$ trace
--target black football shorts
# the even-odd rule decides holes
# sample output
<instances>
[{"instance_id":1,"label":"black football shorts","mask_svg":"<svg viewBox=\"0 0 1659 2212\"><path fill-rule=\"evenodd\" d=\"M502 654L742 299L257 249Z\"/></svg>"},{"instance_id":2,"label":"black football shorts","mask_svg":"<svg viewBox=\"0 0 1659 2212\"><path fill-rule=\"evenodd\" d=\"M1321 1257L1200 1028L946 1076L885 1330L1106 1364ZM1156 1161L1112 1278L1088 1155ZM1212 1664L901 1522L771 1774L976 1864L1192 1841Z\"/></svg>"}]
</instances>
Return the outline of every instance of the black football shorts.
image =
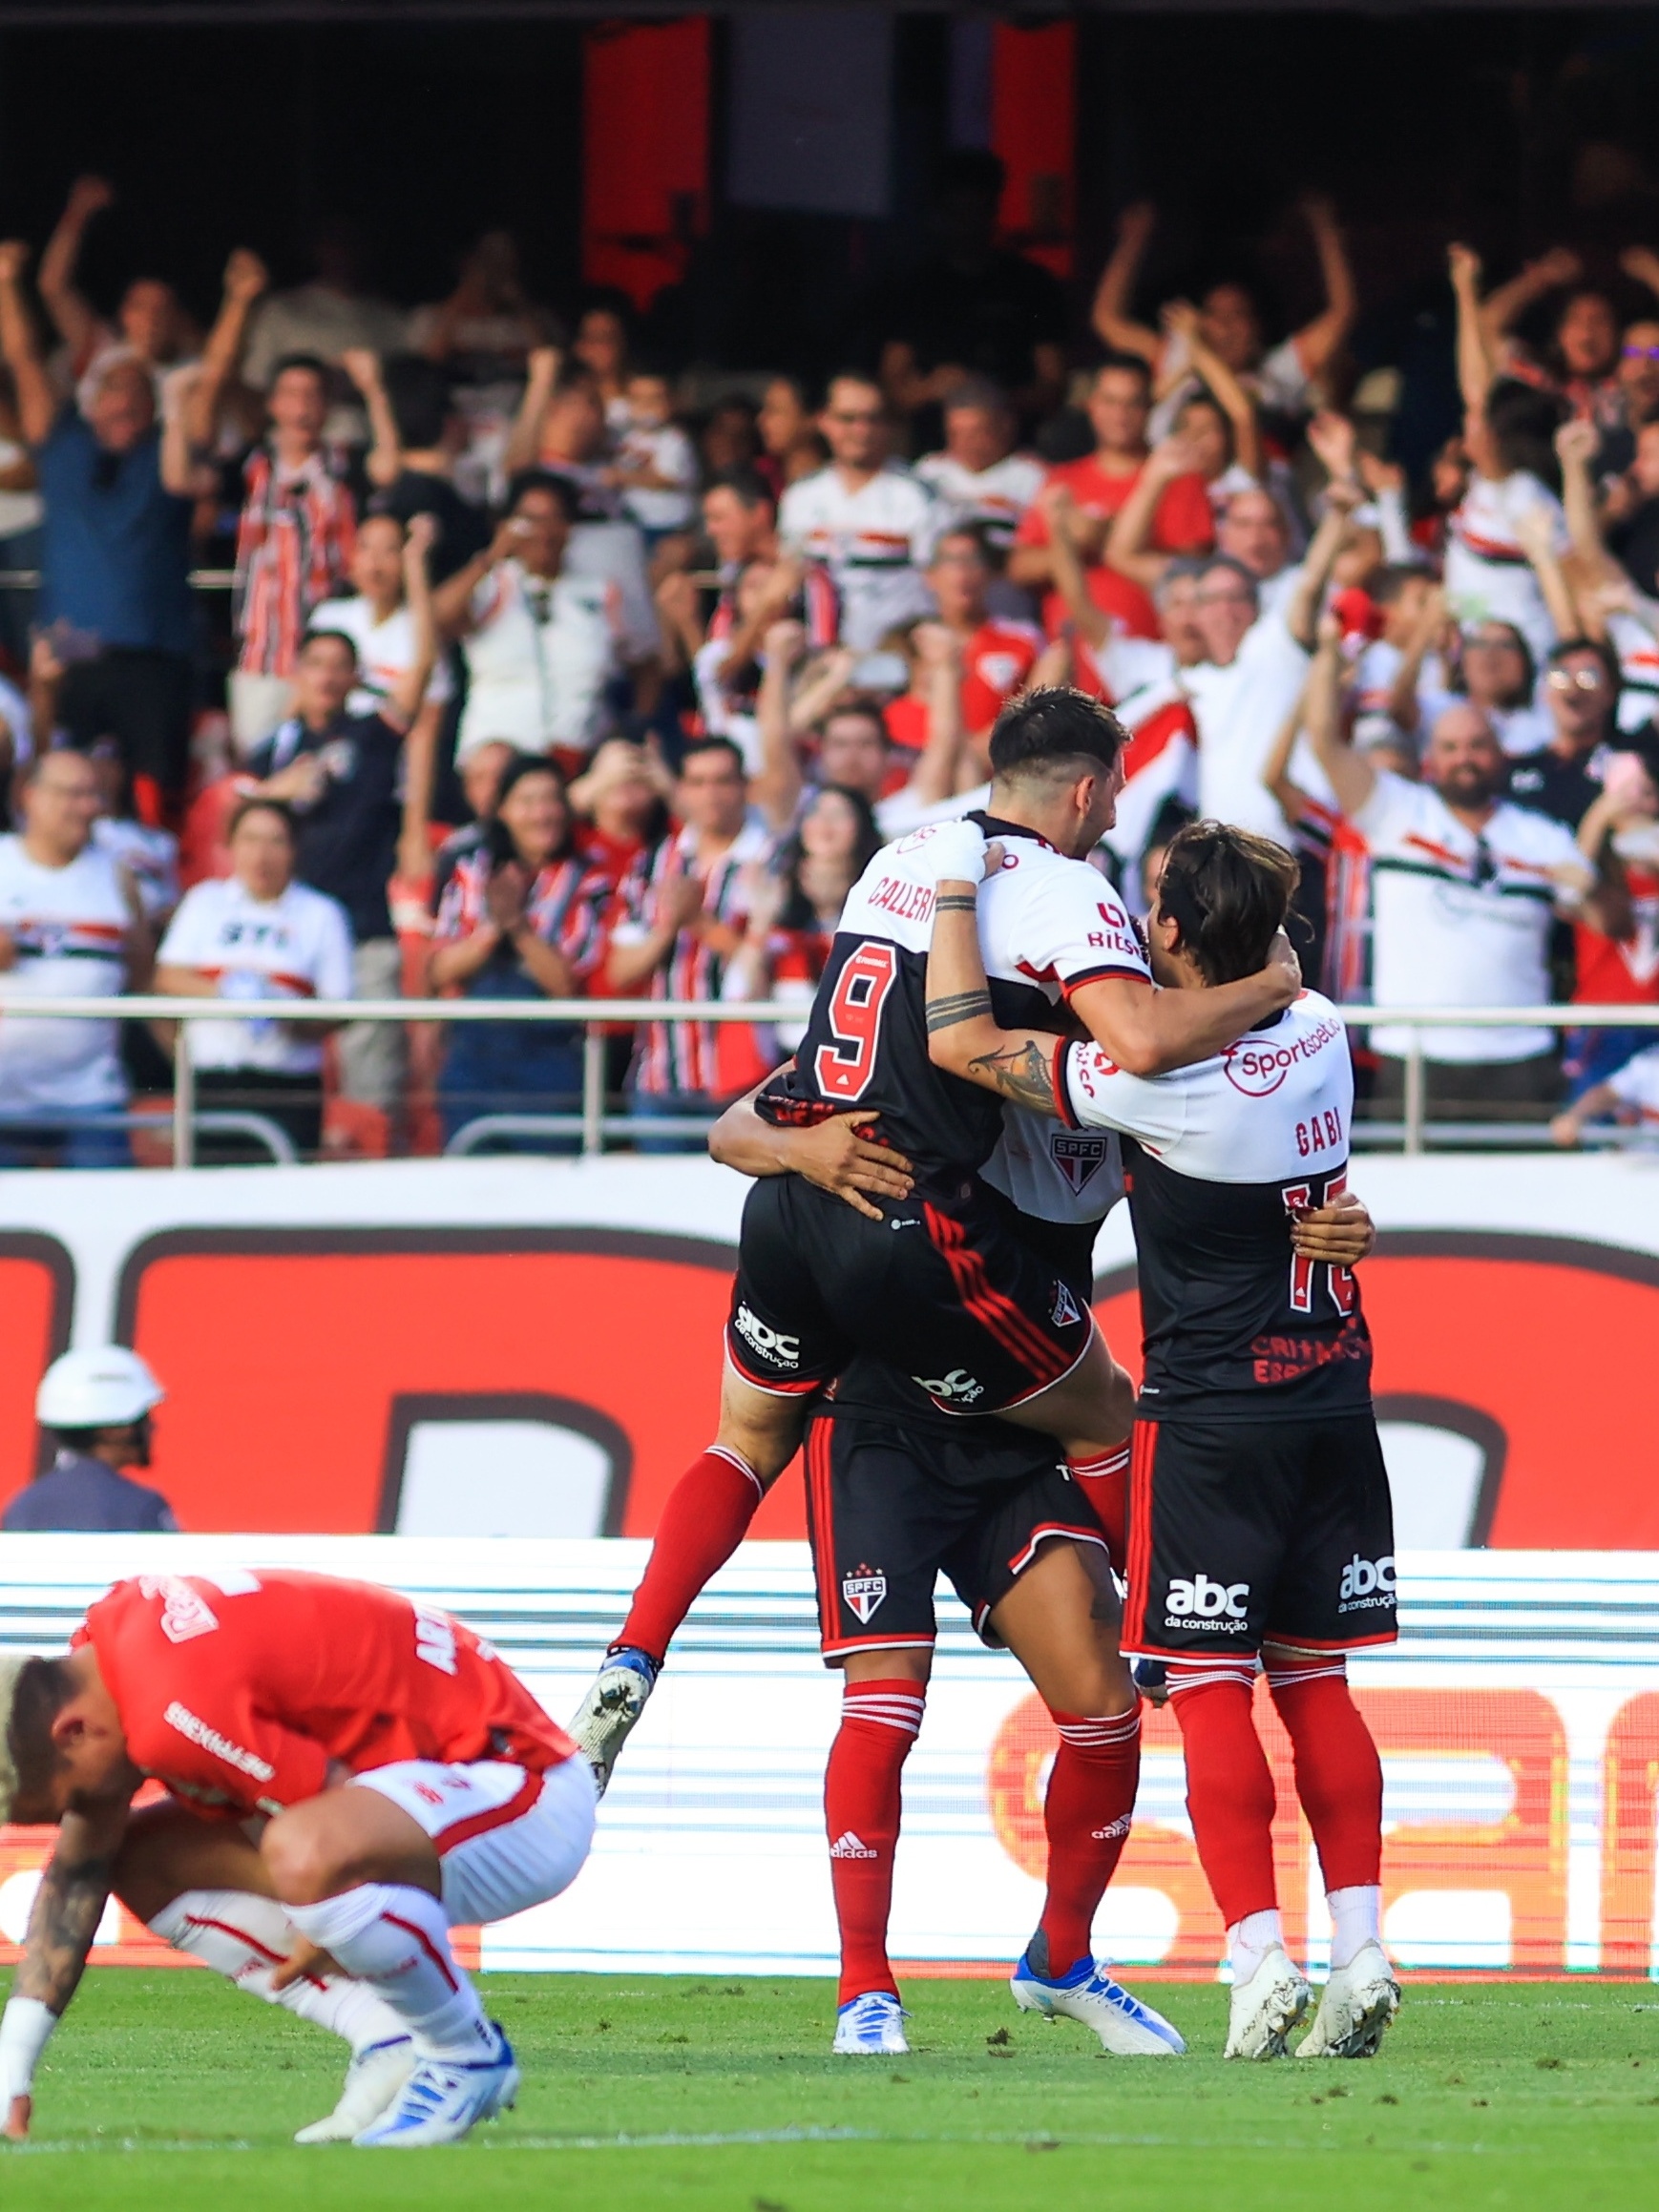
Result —
<instances>
[{"instance_id":1,"label":"black football shorts","mask_svg":"<svg viewBox=\"0 0 1659 2212\"><path fill-rule=\"evenodd\" d=\"M725 1348L736 1374L758 1388L778 1394L808 1395L826 1386L861 1351L903 1373L943 1412L970 1416L1005 1409L1054 1385L1082 1359L1094 1331L1088 1302L1019 1238L1003 1213L971 1179L931 1198L918 1189L906 1200L880 1200L881 1218L873 1221L792 1174L756 1181L746 1203Z\"/></svg>"},{"instance_id":2,"label":"black football shorts","mask_svg":"<svg viewBox=\"0 0 1659 2212\"><path fill-rule=\"evenodd\" d=\"M1392 1642L1396 1637L1393 1519L1388 1479L1373 1411L1368 1408L1302 1420L1207 1422L1181 1416L1136 1424L1130 1476L1125 1653L1155 1659L1253 1656L1265 1640L1312 1652L1338 1652Z\"/></svg>"},{"instance_id":3,"label":"black football shorts","mask_svg":"<svg viewBox=\"0 0 1659 2212\"><path fill-rule=\"evenodd\" d=\"M930 1647L935 1639L934 1596L937 1574L945 1573L989 1643L989 1615L1048 1540L1070 1539L1107 1550L1101 1527L1049 1441L1037 1432L969 1430L946 1437L833 1408L815 1416L808 1427L806 1460L809 1531L818 1594L821 1645L826 1661L881 1647Z\"/></svg>"}]
</instances>

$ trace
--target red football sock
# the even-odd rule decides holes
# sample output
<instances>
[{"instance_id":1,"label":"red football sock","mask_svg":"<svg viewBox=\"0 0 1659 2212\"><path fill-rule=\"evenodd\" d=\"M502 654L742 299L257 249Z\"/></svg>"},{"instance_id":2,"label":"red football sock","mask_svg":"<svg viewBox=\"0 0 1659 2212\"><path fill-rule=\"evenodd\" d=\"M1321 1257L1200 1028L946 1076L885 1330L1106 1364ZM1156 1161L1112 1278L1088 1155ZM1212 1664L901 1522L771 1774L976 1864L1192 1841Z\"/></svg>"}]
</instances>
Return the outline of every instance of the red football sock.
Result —
<instances>
[{"instance_id":1,"label":"red football sock","mask_svg":"<svg viewBox=\"0 0 1659 2212\"><path fill-rule=\"evenodd\" d=\"M1375 1742L1350 1694L1342 1655L1294 1654L1274 1649L1268 1665L1268 1685L1292 1744L1297 1793L1312 1831L1327 1891L1380 1883L1382 1773Z\"/></svg>"},{"instance_id":2,"label":"red football sock","mask_svg":"<svg viewBox=\"0 0 1659 2212\"><path fill-rule=\"evenodd\" d=\"M901 1768L920 1725L925 1701L925 1685L908 1679L845 1681L842 1721L830 1755L825 1781L825 1804L833 1891L841 1942L840 2004L874 1991L898 1994L886 1951L894 1851L900 1825Z\"/></svg>"},{"instance_id":3,"label":"red football sock","mask_svg":"<svg viewBox=\"0 0 1659 2212\"><path fill-rule=\"evenodd\" d=\"M647 1564L621 1632L609 1648L637 1647L661 1663L673 1635L714 1573L729 1559L745 1536L765 1493L758 1477L739 1453L717 1444L707 1449L678 1482L662 1513Z\"/></svg>"},{"instance_id":4,"label":"red football sock","mask_svg":"<svg viewBox=\"0 0 1659 2212\"><path fill-rule=\"evenodd\" d=\"M1053 1712L1062 1741L1051 1770L1043 1812L1048 1842L1047 1890L1039 1930L1046 1940L1049 1976L1060 1978L1092 1951L1092 1922L1128 1836L1139 1779L1140 1758L1140 1703L1123 1716L1088 1717Z\"/></svg>"},{"instance_id":5,"label":"red football sock","mask_svg":"<svg viewBox=\"0 0 1659 2212\"><path fill-rule=\"evenodd\" d=\"M1169 1662L1169 1691L1182 1735L1186 1768L1187 1805L1199 1857L1225 1924L1230 1928L1253 1912L1277 1909L1271 1836L1276 1799L1270 1771L1252 1721L1253 1661L1217 1659Z\"/></svg>"},{"instance_id":6,"label":"red football sock","mask_svg":"<svg viewBox=\"0 0 1659 2212\"><path fill-rule=\"evenodd\" d=\"M1130 1447L1127 1442L1089 1460L1069 1460L1068 1471L1083 1493L1107 1537L1112 1558L1122 1568L1126 1556L1126 1517Z\"/></svg>"}]
</instances>

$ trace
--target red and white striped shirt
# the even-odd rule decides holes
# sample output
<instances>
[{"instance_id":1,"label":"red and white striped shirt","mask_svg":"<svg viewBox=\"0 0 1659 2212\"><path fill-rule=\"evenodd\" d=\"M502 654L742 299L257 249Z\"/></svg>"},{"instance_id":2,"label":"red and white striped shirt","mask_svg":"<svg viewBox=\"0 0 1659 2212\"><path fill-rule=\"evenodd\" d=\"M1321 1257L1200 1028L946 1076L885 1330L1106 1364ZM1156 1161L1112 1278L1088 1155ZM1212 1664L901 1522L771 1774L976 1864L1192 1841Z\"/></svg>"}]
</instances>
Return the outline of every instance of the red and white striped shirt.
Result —
<instances>
[{"instance_id":1,"label":"red and white striped shirt","mask_svg":"<svg viewBox=\"0 0 1659 2212\"><path fill-rule=\"evenodd\" d=\"M526 918L536 936L567 959L578 985L584 985L598 968L605 946L605 909L613 894L610 876L584 856L577 855L546 865L536 876L526 900ZM491 852L480 848L460 860L441 896L433 930L433 943L440 945L464 941L488 922L486 892L494 864Z\"/></svg>"},{"instance_id":2,"label":"red and white striped shirt","mask_svg":"<svg viewBox=\"0 0 1659 2212\"><path fill-rule=\"evenodd\" d=\"M356 511L339 455L321 448L296 470L282 470L269 449L262 446L250 454L244 468L244 500L239 525L236 559L241 671L284 676L292 674L298 646L312 611L342 589L354 551Z\"/></svg>"},{"instance_id":3,"label":"red and white striped shirt","mask_svg":"<svg viewBox=\"0 0 1659 2212\"><path fill-rule=\"evenodd\" d=\"M751 818L729 846L706 868L699 863L696 832L688 828L671 834L640 857L618 894L623 913L613 933L615 943L636 942L655 927L659 901L666 882L689 873L701 876L704 886L704 916L741 932L746 926L749 873L768 858L773 840L758 818ZM646 1094L688 1093L722 1098L736 1095L766 1073L749 1025L701 1023L652 1023L642 1026L635 1064L636 1087ZM693 929L680 932L671 954L652 978L650 996L657 1000L718 1000L723 994L727 960Z\"/></svg>"}]
</instances>

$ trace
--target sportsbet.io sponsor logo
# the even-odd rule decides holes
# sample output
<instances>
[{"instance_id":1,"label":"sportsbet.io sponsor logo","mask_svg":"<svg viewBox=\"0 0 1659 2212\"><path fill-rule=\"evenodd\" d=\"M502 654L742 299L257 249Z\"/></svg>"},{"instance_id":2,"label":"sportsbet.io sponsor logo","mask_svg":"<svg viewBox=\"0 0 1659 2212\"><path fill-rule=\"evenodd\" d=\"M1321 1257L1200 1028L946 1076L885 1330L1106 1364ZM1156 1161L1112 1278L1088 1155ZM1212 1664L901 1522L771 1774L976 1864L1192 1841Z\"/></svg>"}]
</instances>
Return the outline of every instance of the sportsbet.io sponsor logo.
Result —
<instances>
[{"instance_id":1,"label":"sportsbet.io sponsor logo","mask_svg":"<svg viewBox=\"0 0 1659 2212\"><path fill-rule=\"evenodd\" d=\"M1246 1630L1250 1582L1223 1585L1201 1573L1191 1579L1171 1578L1167 1586L1166 1626L1219 1634L1241 1634Z\"/></svg>"},{"instance_id":2,"label":"sportsbet.io sponsor logo","mask_svg":"<svg viewBox=\"0 0 1659 2212\"><path fill-rule=\"evenodd\" d=\"M780 1367L794 1367L799 1366L800 1346L798 1337L773 1330L762 1322L746 1304L740 1304L733 1323L737 1330L759 1355Z\"/></svg>"},{"instance_id":3,"label":"sportsbet.io sponsor logo","mask_svg":"<svg viewBox=\"0 0 1659 2212\"><path fill-rule=\"evenodd\" d=\"M1287 1044L1267 1044L1249 1038L1227 1048L1223 1054L1224 1072L1233 1087L1248 1096L1268 1096L1279 1089L1292 1065L1309 1060L1343 1034L1340 1023L1329 1018L1304 1035Z\"/></svg>"},{"instance_id":4,"label":"sportsbet.io sponsor logo","mask_svg":"<svg viewBox=\"0 0 1659 2212\"><path fill-rule=\"evenodd\" d=\"M1394 1555L1386 1555L1375 1561L1367 1560L1355 1555L1342 1572L1339 1589L1339 1614L1370 1609L1392 1609L1396 1601L1396 1569Z\"/></svg>"}]
</instances>

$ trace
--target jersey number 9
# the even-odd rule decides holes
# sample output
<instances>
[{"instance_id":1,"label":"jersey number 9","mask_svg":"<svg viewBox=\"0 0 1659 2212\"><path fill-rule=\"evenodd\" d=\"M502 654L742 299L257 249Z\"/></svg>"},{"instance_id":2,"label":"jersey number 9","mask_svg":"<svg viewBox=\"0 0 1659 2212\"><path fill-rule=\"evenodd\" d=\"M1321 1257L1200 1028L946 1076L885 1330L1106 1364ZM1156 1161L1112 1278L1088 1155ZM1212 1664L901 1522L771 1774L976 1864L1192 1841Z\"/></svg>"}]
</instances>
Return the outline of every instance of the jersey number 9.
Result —
<instances>
[{"instance_id":1,"label":"jersey number 9","mask_svg":"<svg viewBox=\"0 0 1659 2212\"><path fill-rule=\"evenodd\" d=\"M896 952L891 945L868 941L856 949L840 970L825 1015L835 1042L818 1047L813 1061L814 1078L823 1096L850 1104L860 1099L873 1076L882 1010L896 978Z\"/></svg>"}]
</instances>

